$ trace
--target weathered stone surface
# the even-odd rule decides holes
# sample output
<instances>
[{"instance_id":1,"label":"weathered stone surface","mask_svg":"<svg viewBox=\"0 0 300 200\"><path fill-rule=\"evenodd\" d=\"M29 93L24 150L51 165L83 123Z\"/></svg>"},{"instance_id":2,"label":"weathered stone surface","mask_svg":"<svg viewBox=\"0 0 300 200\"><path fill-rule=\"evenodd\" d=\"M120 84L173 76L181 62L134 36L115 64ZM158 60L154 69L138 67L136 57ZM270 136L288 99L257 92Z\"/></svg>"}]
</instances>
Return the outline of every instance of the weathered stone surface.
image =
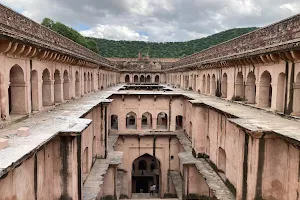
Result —
<instances>
[{"instance_id":1,"label":"weathered stone surface","mask_svg":"<svg viewBox=\"0 0 300 200\"><path fill-rule=\"evenodd\" d=\"M27 127L19 127L21 128L17 129L17 136L22 137L26 137L30 135L30 129Z\"/></svg>"},{"instance_id":2,"label":"weathered stone surface","mask_svg":"<svg viewBox=\"0 0 300 200\"><path fill-rule=\"evenodd\" d=\"M4 148L8 147L8 139L6 139L0 138L0 149L4 149Z\"/></svg>"}]
</instances>

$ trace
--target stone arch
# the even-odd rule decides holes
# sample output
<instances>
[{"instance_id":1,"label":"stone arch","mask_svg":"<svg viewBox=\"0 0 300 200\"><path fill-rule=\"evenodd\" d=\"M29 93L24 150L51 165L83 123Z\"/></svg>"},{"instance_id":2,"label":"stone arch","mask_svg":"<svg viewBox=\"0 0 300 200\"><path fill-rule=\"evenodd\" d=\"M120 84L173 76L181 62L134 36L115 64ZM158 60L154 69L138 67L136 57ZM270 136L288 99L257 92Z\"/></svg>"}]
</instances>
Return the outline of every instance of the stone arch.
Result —
<instances>
[{"instance_id":1,"label":"stone arch","mask_svg":"<svg viewBox=\"0 0 300 200\"><path fill-rule=\"evenodd\" d=\"M70 98L70 83L69 74L67 70L65 70L63 76L63 94L64 100L69 100Z\"/></svg>"},{"instance_id":2,"label":"stone arch","mask_svg":"<svg viewBox=\"0 0 300 200\"><path fill-rule=\"evenodd\" d=\"M285 73L280 73L278 76L277 85L277 89L276 106L276 110L280 112L284 112L285 102L285 98L286 82L286 77Z\"/></svg>"},{"instance_id":3,"label":"stone arch","mask_svg":"<svg viewBox=\"0 0 300 200\"><path fill-rule=\"evenodd\" d=\"M168 127L168 115L166 113L162 112L160 112L157 116L157 129L167 129Z\"/></svg>"},{"instance_id":4,"label":"stone arch","mask_svg":"<svg viewBox=\"0 0 300 200\"><path fill-rule=\"evenodd\" d=\"M177 115L175 119L176 121L176 130L182 130L183 128L183 116L181 115Z\"/></svg>"},{"instance_id":5,"label":"stone arch","mask_svg":"<svg viewBox=\"0 0 300 200\"><path fill-rule=\"evenodd\" d=\"M9 80L10 82L8 89L8 102L9 114L22 115L27 114L26 103L26 86L24 74L23 69L18 65L14 65L10 70Z\"/></svg>"},{"instance_id":6,"label":"stone arch","mask_svg":"<svg viewBox=\"0 0 300 200\"><path fill-rule=\"evenodd\" d=\"M75 73L75 96L78 97L80 96L80 78L79 73L77 70Z\"/></svg>"},{"instance_id":7,"label":"stone arch","mask_svg":"<svg viewBox=\"0 0 300 200\"><path fill-rule=\"evenodd\" d=\"M244 84L243 76L242 72L238 72L237 77L236 75L235 88L235 96L237 97L241 97L239 98L244 99L245 95Z\"/></svg>"},{"instance_id":8,"label":"stone arch","mask_svg":"<svg viewBox=\"0 0 300 200\"><path fill-rule=\"evenodd\" d=\"M130 76L127 74L125 77L125 83L130 83Z\"/></svg>"},{"instance_id":9,"label":"stone arch","mask_svg":"<svg viewBox=\"0 0 300 200\"><path fill-rule=\"evenodd\" d=\"M88 93L87 92L87 76L85 72L84 73L84 94Z\"/></svg>"},{"instance_id":10,"label":"stone arch","mask_svg":"<svg viewBox=\"0 0 300 200\"><path fill-rule=\"evenodd\" d=\"M227 89L228 79L227 81L228 77L226 73L224 73L222 77L221 88L222 98L227 98Z\"/></svg>"},{"instance_id":11,"label":"stone arch","mask_svg":"<svg viewBox=\"0 0 300 200\"><path fill-rule=\"evenodd\" d=\"M267 70L263 72L260 78L259 89L259 98L258 96L259 101L258 104L260 107L267 108L271 107L272 99L272 89L271 82L272 80L271 75Z\"/></svg>"},{"instance_id":12,"label":"stone arch","mask_svg":"<svg viewBox=\"0 0 300 200\"><path fill-rule=\"evenodd\" d=\"M146 112L142 114L141 125L142 123L142 129L152 129L152 114L150 112Z\"/></svg>"},{"instance_id":13,"label":"stone arch","mask_svg":"<svg viewBox=\"0 0 300 200\"><path fill-rule=\"evenodd\" d=\"M94 84L94 80L93 73L91 73L91 91L95 91Z\"/></svg>"},{"instance_id":14,"label":"stone arch","mask_svg":"<svg viewBox=\"0 0 300 200\"><path fill-rule=\"evenodd\" d=\"M136 122L137 117L136 113L132 112L128 112L130 113L127 113L126 118L126 128L129 129L136 129L137 127L137 120Z\"/></svg>"},{"instance_id":15,"label":"stone arch","mask_svg":"<svg viewBox=\"0 0 300 200\"><path fill-rule=\"evenodd\" d=\"M144 75L141 75L140 77L140 81L141 83L145 82L145 78Z\"/></svg>"},{"instance_id":16,"label":"stone arch","mask_svg":"<svg viewBox=\"0 0 300 200\"><path fill-rule=\"evenodd\" d=\"M209 93L213 96L217 95L216 94L216 78L214 74L213 73L211 80L211 93Z\"/></svg>"},{"instance_id":17,"label":"stone arch","mask_svg":"<svg viewBox=\"0 0 300 200\"><path fill-rule=\"evenodd\" d=\"M116 115L111 115L111 129L114 130L118 130L118 116Z\"/></svg>"},{"instance_id":18,"label":"stone arch","mask_svg":"<svg viewBox=\"0 0 300 200\"><path fill-rule=\"evenodd\" d=\"M38 74L37 70L33 70L31 74L31 97L32 101L31 103L32 107L32 111L39 111L39 93L38 84L39 86L38 79Z\"/></svg>"},{"instance_id":19,"label":"stone arch","mask_svg":"<svg viewBox=\"0 0 300 200\"><path fill-rule=\"evenodd\" d=\"M155 184L158 188L160 191L161 179L161 164L159 159L147 153L146 153L133 160L132 165L132 176L131 189L132 193L149 193L149 189L151 185ZM148 176L143 176L146 175L146 172Z\"/></svg>"},{"instance_id":20,"label":"stone arch","mask_svg":"<svg viewBox=\"0 0 300 200\"><path fill-rule=\"evenodd\" d=\"M53 105L52 94L52 89L51 87L52 83L49 70L47 68L43 70L42 77L43 82L42 87L42 98L43 106L51 106Z\"/></svg>"},{"instance_id":21,"label":"stone arch","mask_svg":"<svg viewBox=\"0 0 300 200\"><path fill-rule=\"evenodd\" d=\"M193 126L192 121L190 121L189 126L189 133L188 133L190 137L191 138L192 138L193 130Z\"/></svg>"},{"instance_id":22,"label":"stone arch","mask_svg":"<svg viewBox=\"0 0 300 200\"><path fill-rule=\"evenodd\" d=\"M87 77L88 78L87 83L87 93L90 93L91 91L91 81L90 72L88 72Z\"/></svg>"},{"instance_id":23,"label":"stone arch","mask_svg":"<svg viewBox=\"0 0 300 200\"><path fill-rule=\"evenodd\" d=\"M138 75L135 75L134 78L134 83L137 83L139 78L138 79Z\"/></svg>"},{"instance_id":24,"label":"stone arch","mask_svg":"<svg viewBox=\"0 0 300 200\"><path fill-rule=\"evenodd\" d=\"M89 159L88 152L88 148L87 146L84 150L83 154L82 158L83 157L82 167L83 171L83 174L87 174L89 170Z\"/></svg>"},{"instance_id":25,"label":"stone arch","mask_svg":"<svg viewBox=\"0 0 300 200\"><path fill-rule=\"evenodd\" d=\"M219 170L225 174L226 174L226 154L225 150L219 147L218 156L218 166Z\"/></svg>"},{"instance_id":26,"label":"stone arch","mask_svg":"<svg viewBox=\"0 0 300 200\"><path fill-rule=\"evenodd\" d=\"M155 78L155 83L159 83L160 82L160 78L159 75L156 75Z\"/></svg>"},{"instance_id":27,"label":"stone arch","mask_svg":"<svg viewBox=\"0 0 300 200\"><path fill-rule=\"evenodd\" d=\"M202 82L202 90L201 88L203 95L206 91L206 77L207 76L203 75Z\"/></svg>"},{"instance_id":28,"label":"stone arch","mask_svg":"<svg viewBox=\"0 0 300 200\"><path fill-rule=\"evenodd\" d=\"M97 148L97 143L96 136L94 136L93 139L92 154L93 159L96 159L97 157L97 150L96 152Z\"/></svg>"},{"instance_id":29,"label":"stone arch","mask_svg":"<svg viewBox=\"0 0 300 200\"><path fill-rule=\"evenodd\" d=\"M296 80L294 84L294 95L293 110L293 114L296 115L300 115L300 72L299 72L296 77Z\"/></svg>"},{"instance_id":30,"label":"stone arch","mask_svg":"<svg viewBox=\"0 0 300 200\"><path fill-rule=\"evenodd\" d=\"M247 103L254 104L255 104L256 91L256 87L255 82L256 80L254 72L249 72L247 76L246 87L245 96Z\"/></svg>"},{"instance_id":31,"label":"stone arch","mask_svg":"<svg viewBox=\"0 0 300 200\"><path fill-rule=\"evenodd\" d=\"M206 86L206 94L210 94L210 76L208 73L207 77Z\"/></svg>"},{"instance_id":32,"label":"stone arch","mask_svg":"<svg viewBox=\"0 0 300 200\"><path fill-rule=\"evenodd\" d=\"M138 163L138 170L147 170L147 162L144 160L140 160Z\"/></svg>"},{"instance_id":33,"label":"stone arch","mask_svg":"<svg viewBox=\"0 0 300 200\"><path fill-rule=\"evenodd\" d=\"M149 75L147 75L146 80L146 82L150 83L151 81L151 76Z\"/></svg>"},{"instance_id":34,"label":"stone arch","mask_svg":"<svg viewBox=\"0 0 300 200\"><path fill-rule=\"evenodd\" d=\"M62 85L63 83L61 78L61 74L59 70L57 68L54 73L54 99L55 103L62 103L63 99L62 94Z\"/></svg>"}]
</instances>

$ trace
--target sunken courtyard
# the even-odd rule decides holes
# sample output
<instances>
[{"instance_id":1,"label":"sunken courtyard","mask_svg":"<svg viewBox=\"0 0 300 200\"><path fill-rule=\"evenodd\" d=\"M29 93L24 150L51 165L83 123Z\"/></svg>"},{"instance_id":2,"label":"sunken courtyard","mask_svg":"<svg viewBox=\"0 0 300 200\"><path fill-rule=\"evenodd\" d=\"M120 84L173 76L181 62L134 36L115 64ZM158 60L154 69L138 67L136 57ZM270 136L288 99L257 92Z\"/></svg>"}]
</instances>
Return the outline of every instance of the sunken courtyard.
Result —
<instances>
[{"instance_id":1,"label":"sunken courtyard","mask_svg":"<svg viewBox=\"0 0 300 200\"><path fill-rule=\"evenodd\" d=\"M300 195L300 24L299 14L183 58L107 58L103 57L0 4L0 200L109 200L132 199L205 200L298 200ZM156 191L150 197L150 187L156 185Z\"/></svg>"}]
</instances>

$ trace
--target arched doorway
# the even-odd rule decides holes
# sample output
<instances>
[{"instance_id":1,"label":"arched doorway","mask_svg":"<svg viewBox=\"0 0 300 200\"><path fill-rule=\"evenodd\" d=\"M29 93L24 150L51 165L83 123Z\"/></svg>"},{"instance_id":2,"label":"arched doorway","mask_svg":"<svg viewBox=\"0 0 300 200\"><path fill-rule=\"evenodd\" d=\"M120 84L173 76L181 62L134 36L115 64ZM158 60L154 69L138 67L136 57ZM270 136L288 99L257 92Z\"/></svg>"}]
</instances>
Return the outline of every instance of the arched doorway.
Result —
<instances>
[{"instance_id":1,"label":"arched doorway","mask_svg":"<svg viewBox=\"0 0 300 200\"><path fill-rule=\"evenodd\" d=\"M210 76L208 73L207 77L206 86L206 94L210 94Z\"/></svg>"},{"instance_id":2,"label":"arched doorway","mask_svg":"<svg viewBox=\"0 0 300 200\"><path fill-rule=\"evenodd\" d=\"M238 72L236 79L235 86L235 95L238 99L239 96L240 99L244 99L245 95L244 86L243 76L242 72Z\"/></svg>"},{"instance_id":3,"label":"arched doorway","mask_svg":"<svg viewBox=\"0 0 300 200\"><path fill-rule=\"evenodd\" d=\"M79 73L80 72L76 71L75 76L75 93L76 97L79 97L80 95L80 78Z\"/></svg>"},{"instance_id":4,"label":"arched doorway","mask_svg":"<svg viewBox=\"0 0 300 200\"><path fill-rule=\"evenodd\" d=\"M137 83L138 81L138 76L136 74L134 77L134 83Z\"/></svg>"},{"instance_id":5,"label":"arched doorway","mask_svg":"<svg viewBox=\"0 0 300 200\"><path fill-rule=\"evenodd\" d=\"M135 129L137 128L136 119L136 114L133 112L129 112L126 116L126 128L129 129Z\"/></svg>"},{"instance_id":6,"label":"arched doorway","mask_svg":"<svg viewBox=\"0 0 300 200\"><path fill-rule=\"evenodd\" d=\"M218 158L218 167L220 171L221 172L225 174L226 174L226 154L225 150L219 147Z\"/></svg>"},{"instance_id":7,"label":"arched doorway","mask_svg":"<svg viewBox=\"0 0 300 200\"><path fill-rule=\"evenodd\" d=\"M206 77L207 76L203 75L202 82L202 86L201 93L203 93L203 95L206 91Z\"/></svg>"},{"instance_id":8,"label":"arched doorway","mask_svg":"<svg viewBox=\"0 0 300 200\"><path fill-rule=\"evenodd\" d=\"M15 65L11 68L10 72L10 76L9 78L10 84L8 90L9 114L22 115L27 114L26 107L26 84L24 78L24 73L21 67L17 65Z\"/></svg>"},{"instance_id":9,"label":"arched doorway","mask_svg":"<svg viewBox=\"0 0 300 200\"><path fill-rule=\"evenodd\" d=\"M85 72L84 74L84 94L88 93L87 92L87 77Z\"/></svg>"},{"instance_id":10,"label":"arched doorway","mask_svg":"<svg viewBox=\"0 0 300 200\"><path fill-rule=\"evenodd\" d=\"M160 81L159 75L156 75L155 78L155 83L159 83Z\"/></svg>"},{"instance_id":11,"label":"arched doorway","mask_svg":"<svg viewBox=\"0 0 300 200\"><path fill-rule=\"evenodd\" d=\"M276 110L280 112L284 112L285 100L286 81L286 77L285 73L280 73L278 77L277 86L277 91L276 106Z\"/></svg>"},{"instance_id":12,"label":"arched doorway","mask_svg":"<svg viewBox=\"0 0 300 200\"><path fill-rule=\"evenodd\" d=\"M33 70L31 76L31 90L32 106L32 111L39 111L39 97L38 93L39 95L38 84L38 74L36 70Z\"/></svg>"},{"instance_id":13,"label":"arched doorway","mask_svg":"<svg viewBox=\"0 0 300 200\"><path fill-rule=\"evenodd\" d=\"M118 116L116 115L111 115L111 129L114 130L118 130Z\"/></svg>"},{"instance_id":14,"label":"arched doorway","mask_svg":"<svg viewBox=\"0 0 300 200\"><path fill-rule=\"evenodd\" d=\"M146 80L146 82L150 83L151 81L151 76L149 75L147 75Z\"/></svg>"},{"instance_id":15,"label":"arched doorway","mask_svg":"<svg viewBox=\"0 0 300 200\"><path fill-rule=\"evenodd\" d=\"M134 160L132 164L132 193L149 193L150 186L155 185L158 190L158 191L155 192L159 194L160 185L161 181L161 175L160 177L161 171L161 165L159 160L153 156L151 156L151 155L147 153L143 155Z\"/></svg>"},{"instance_id":16,"label":"arched doorway","mask_svg":"<svg viewBox=\"0 0 300 200\"><path fill-rule=\"evenodd\" d=\"M249 72L247 76L246 86L245 97L247 101L248 102L246 103L255 104L256 91L256 87L255 83L256 79L254 73L255 72Z\"/></svg>"},{"instance_id":17,"label":"arched doorway","mask_svg":"<svg viewBox=\"0 0 300 200\"><path fill-rule=\"evenodd\" d=\"M65 70L63 76L64 80L63 85L63 92L64 100L69 100L70 98L70 82L69 75L67 70Z\"/></svg>"},{"instance_id":18,"label":"arched doorway","mask_svg":"<svg viewBox=\"0 0 300 200\"><path fill-rule=\"evenodd\" d=\"M126 75L125 78L125 83L129 83L130 82L130 78L129 75Z\"/></svg>"},{"instance_id":19,"label":"arched doorway","mask_svg":"<svg viewBox=\"0 0 300 200\"><path fill-rule=\"evenodd\" d=\"M227 79L227 75L228 74L224 73L222 78L221 87L222 98L227 98L227 81L228 77Z\"/></svg>"},{"instance_id":20,"label":"arched doorway","mask_svg":"<svg viewBox=\"0 0 300 200\"><path fill-rule=\"evenodd\" d=\"M152 129L152 114L148 112L145 112L142 116L142 129Z\"/></svg>"},{"instance_id":21,"label":"arched doorway","mask_svg":"<svg viewBox=\"0 0 300 200\"><path fill-rule=\"evenodd\" d=\"M54 99L55 103L61 103L62 101L62 83L60 71L56 69L54 75Z\"/></svg>"},{"instance_id":22,"label":"arched doorway","mask_svg":"<svg viewBox=\"0 0 300 200\"><path fill-rule=\"evenodd\" d=\"M141 83L145 82L145 78L144 75L141 75L140 77L140 81Z\"/></svg>"},{"instance_id":23,"label":"arched doorway","mask_svg":"<svg viewBox=\"0 0 300 200\"><path fill-rule=\"evenodd\" d=\"M94 88L94 84L93 73L91 73L91 91L92 91L96 90Z\"/></svg>"},{"instance_id":24,"label":"arched doorway","mask_svg":"<svg viewBox=\"0 0 300 200\"><path fill-rule=\"evenodd\" d=\"M88 173L89 169L89 162L88 151L88 147L86 147L83 153L83 161L82 163L83 167L82 165L83 173L84 174Z\"/></svg>"},{"instance_id":25,"label":"arched doorway","mask_svg":"<svg viewBox=\"0 0 300 200\"><path fill-rule=\"evenodd\" d=\"M99 72L98 74L98 90L102 89L101 88L101 76Z\"/></svg>"},{"instance_id":26,"label":"arched doorway","mask_svg":"<svg viewBox=\"0 0 300 200\"><path fill-rule=\"evenodd\" d=\"M300 72L299 72L296 77L296 80L294 84L294 95L293 110L293 114L296 115L300 115Z\"/></svg>"},{"instance_id":27,"label":"arched doorway","mask_svg":"<svg viewBox=\"0 0 300 200\"><path fill-rule=\"evenodd\" d=\"M51 88L52 82L50 78L50 73L48 69L44 69L42 76L43 83L42 86L42 98L43 106L49 106L53 105L54 102L52 100L52 90Z\"/></svg>"},{"instance_id":28,"label":"arched doorway","mask_svg":"<svg viewBox=\"0 0 300 200\"><path fill-rule=\"evenodd\" d=\"M216 79L214 74L212 75L211 84L211 93L209 93L213 96L217 95L216 94Z\"/></svg>"},{"instance_id":29,"label":"arched doorway","mask_svg":"<svg viewBox=\"0 0 300 200\"><path fill-rule=\"evenodd\" d=\"M91 91L91 79L89 71L87 77L88 78L87 83L87 92L90 93Z\"/></svg>"},{"instance_id":30,"label":"arched doorway","mask_svg":"<svg viewBox=\"0 0 300 200\"><path fill-rule=\"evenodd\" d=\"M179 115L177 115L176 118L176 130L182 130L183 128L183 116Z\"/></svg>"},{"instance_id":31,"label":"arched doorway","mask_svg":"<svg viewBox=\"0 0 300 200\"><path fill-rule=\"evenodd\" d=\"M168 128L168 117L166 113L162 112L158 114L157 117L157 129L162 129L164 130Z\"/></svg>"},{"instance_id":32,"label":"arched doorway","mask_svg":"<svg viewBox=\"0 0 300 200\"><path fill-rule=\"evenodd\" d=\"M259 101L258 103L259 107L266 108L267 108L271 107L272 99L272 93L271 80L271 76L269 72L268 71L264 71L261 76L260 78L259 89Z\"/></svg>"}]
</instances>

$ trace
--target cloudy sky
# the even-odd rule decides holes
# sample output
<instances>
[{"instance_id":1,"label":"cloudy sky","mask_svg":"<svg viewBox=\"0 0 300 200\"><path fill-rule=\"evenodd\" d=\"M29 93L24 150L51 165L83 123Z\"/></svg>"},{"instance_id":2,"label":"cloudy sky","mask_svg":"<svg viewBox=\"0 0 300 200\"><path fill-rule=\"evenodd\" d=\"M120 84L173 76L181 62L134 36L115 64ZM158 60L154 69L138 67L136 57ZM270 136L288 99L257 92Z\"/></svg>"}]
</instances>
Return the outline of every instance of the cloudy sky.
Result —
<instances>
[{"instance_id":1,"label":"cloudy sky","mask_svg":"<svg viewBox=\"0 0 300 200\"><path fill-rule=\"evenodd\" d=\"M296 14L300 12L300 0L0 0L1 3L11 8L36 21L41 22L43 18L47 17L66 24L72 27L87 36L118 40L138 40L164 42L173 41L185 41L202 37L231 28L238 27L263 26L280 20Z\"/></svg>"}]
</instances>

